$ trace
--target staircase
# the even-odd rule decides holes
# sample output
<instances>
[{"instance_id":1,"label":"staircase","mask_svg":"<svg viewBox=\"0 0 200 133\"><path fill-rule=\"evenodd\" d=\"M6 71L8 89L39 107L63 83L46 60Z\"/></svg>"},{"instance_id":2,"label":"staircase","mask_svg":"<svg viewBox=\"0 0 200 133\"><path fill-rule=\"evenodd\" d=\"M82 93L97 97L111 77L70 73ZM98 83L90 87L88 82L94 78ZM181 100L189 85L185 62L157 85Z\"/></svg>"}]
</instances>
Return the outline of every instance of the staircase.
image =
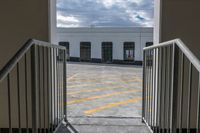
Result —
<instances>
[{"instance_id":1,"label":"staircase","mask_svg":"<svg viewBox=\"0 0 200 133\"><path fill-rule=\"evenodd\" d=\"M190 133L199 133L200 121L199 122L200 114L200 98L200 62L180 39L176 39L174 40L145 48L144 49L144 56L143 79L143 120L149 127L154 133L168 132L171 133Z\"/></svg>"},{"instance_id":2,"label":"staircase","mask_svg":"<svg viewBox=\"0 0 200 133\"><path fill-rule=\"evenodd\" d=\"M56 45L52 45L48 43L36 40L29 40L16 54L6 65L0 72L0 133L38 133L53 132L57 130L64 120L66 122L66 108L65 104L66 100L66 51L64 47Z\"/></svg>"},{"instance_id":3,"label":"staircase","mask_svg":"<svg viewBox=\"0 0 200 133\"><path fill-rule=\"evenodd\" d=\"M48 43L32 39L27 42L5 66L0 72L0 133L30 133L73 132L77 133L73 126L67 123L66 112L66 51L64 47L56 45L52 45ZM179 133L183 132L192 133L199 133L200 121L199 123L200 113L200 62L179 38L174 40L145 48L144 47L143 79L143 107L142 120L146 125L150 130L151 132L156 133L166 132L171 133ZM87 133L87 126L94 126L90 120L90 123L86 123L82 130ZM106 128L103 126L98 130L101 132L109 132L110 128ZM129 128L131 132L137 132L136 128ZM112 121L111 126L115 125L119 126L119 124ZM139 132L143 132L143 130L139 130ZM121 130L118 126L118 131ZM128 131L128 128L123 128ZM137 125L143 127L144 125Z\"/></svg>"}]
</instances>

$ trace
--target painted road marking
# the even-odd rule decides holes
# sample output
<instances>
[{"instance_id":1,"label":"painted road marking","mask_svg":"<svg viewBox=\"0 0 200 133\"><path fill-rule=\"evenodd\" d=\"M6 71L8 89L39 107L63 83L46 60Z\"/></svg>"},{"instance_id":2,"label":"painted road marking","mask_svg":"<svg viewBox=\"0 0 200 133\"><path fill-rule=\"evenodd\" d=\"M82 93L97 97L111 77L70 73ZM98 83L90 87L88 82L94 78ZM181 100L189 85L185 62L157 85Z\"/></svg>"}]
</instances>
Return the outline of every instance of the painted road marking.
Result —
<instances>
[{"instance_id":1,"label":"painted road marking","mask_svg":"<svg viewBox=\"0 0 200 133\"><path fill-rule=\"evenodd\" d=\"M85 92L94 92L103 90L116 89L126 88L122 86L110 86L112 87L98 88L87 90L83 90L79 91L69 92L66 94L70 95L77 94Z\"/></svg>"},{"instance_id":2,"label":"painted road marking","mask_svg":"<svg viewBox=\"0 0 200 133\"><path fill-rule=\"evenodd\" d=\"M77 81L78 82L84 82L82 81L87 82L96 82L108 80L119 81L128 82L132 81L136 81L140 82L143 80L139 78L124 79L116 78L108 78L104 77L106 78L91 79L86 79L88 78L82 79L74 78L69 81L73 82Z\"/></svg>"},{"instance_id":3,"label":"painted road marking","mask_svg":"<svg viewBox=\"0 0 200 133\"><path fill-rule=\"evenodd\" d=\"M101 99L102 98L114 96L119 95L131 93L136 92L141 92L141 90L129 90L131 91L126 91L118 92L107 94L95 96L84 98L71 101L67 102L68 105L73 104L84 102L93 100L97 99Z\"/></svg>"},{"instance_id":4,"label":"painted road marking","mask_svg":"<svg viewBox=\"0 0 200 133\"><path fill-rule=\"evenodd\" d=\"M71 76L72 77L67 78L67 81L69 81L74 78L79 74L77 73Z\"/></svg>"},{"instance_id":5,"label":"painted road marking","mask_svg":"<svg viewBox=\"0 0 200 133\"><path fill-rule=\"evenodd\" d=\"M98 107L90 110L84 111L85 114L88 115L99 111L114 107L122 105L125 105L130 103L134 103L138 102L142 100L142 98L135 98L133 99L127 100L113 103L107 104L108 105Z\"/></svg>"},{"instance_id":6,"label":"painted road marking","mask_svg":"<svg viewBox=\"0 0 200 133\"><path fill-rule=\"evenodd\" d=\"M96 84L90 83L92 84L87 84L73 85L66 86L69 88L81 87L86 86L90 86L103 85L115 85L112 83L94 83Z\"/></svg>"}]
</instances>

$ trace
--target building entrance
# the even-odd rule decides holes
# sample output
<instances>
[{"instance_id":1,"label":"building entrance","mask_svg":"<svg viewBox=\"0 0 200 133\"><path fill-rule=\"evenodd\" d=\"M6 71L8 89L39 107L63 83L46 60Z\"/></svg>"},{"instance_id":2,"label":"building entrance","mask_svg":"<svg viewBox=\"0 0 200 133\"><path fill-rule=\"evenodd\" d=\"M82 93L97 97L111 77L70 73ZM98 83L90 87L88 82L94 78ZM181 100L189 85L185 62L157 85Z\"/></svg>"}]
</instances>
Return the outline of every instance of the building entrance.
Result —
<instances>
[{"instance_id":1,"label":"building entrance","mask_svg":"<svg viewBox=\"0 0 200 133\"><path fill-rule=\"evenodd\" d=\"M113 46L112 42L103 42L102 45L102 62L104 62L108 63L112 62L112 58L113 58L112 54L113 50Z\"/></svg>"},{"instance_id":2,"label":"building entrance","mask_svg":"<svg viewBox=\"0 0 200 133\"><path fill-rule=\"evenodd\" d=\"M90 61L91 59L91 43L89 42L81 42L80 45L80 61Z\"/></svg>"},{"instance_id":3,"label":"building entrance","mask_svg":"<svg viewBox=\"0 0 200 133\"><path fill-rule=\"evenodd\" d=\"M131 62L133 62L135 58L135 43L133 42L125 42L124 45L124 61Z\"/></svg>"}]
</instances>

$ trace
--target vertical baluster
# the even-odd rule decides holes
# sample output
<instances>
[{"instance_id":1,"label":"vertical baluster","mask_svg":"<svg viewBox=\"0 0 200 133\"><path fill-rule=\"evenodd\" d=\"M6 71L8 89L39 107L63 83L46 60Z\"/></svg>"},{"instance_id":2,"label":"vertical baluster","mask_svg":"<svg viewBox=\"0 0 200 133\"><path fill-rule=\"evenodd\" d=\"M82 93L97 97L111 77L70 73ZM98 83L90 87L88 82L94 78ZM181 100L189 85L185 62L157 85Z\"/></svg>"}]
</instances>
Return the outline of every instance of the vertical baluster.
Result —
<instances>
[{"instance_id":1,"label":"vertical baluster","mask_svg":"<svg viewBox=\"0 0 200 133\"><path fill-rule=\"evenodd\" d=\"M151 125L151 129L153 129L153 49L151 49L150 52L151 63L150 66L150 74L151 72L150 79L150 90L151 88L150 93L150 111L151 109L150 114L150 119L151 117L150 121Z\"/></svg>"},{"instance_id":2,"label":"vertical baluster","mask_svg":"<svg viewBox=\"0 0 200 133\"><path fill-rule=\"evenodd\" d=\"M146 52L146 67L145 71L146 75L146 80L145 78L146 82L145 84L146 84L145 88L146 90L145 94L146 92L146 110L145 111L146 115L145 119L147 123L148 121L148 49Z\"/></svg>"},{"instance_id":3,"label":"vertical baluster","mask_svg":"<svg viewBox=\"0 0 200 133\"><path fill-rule=\"evenodd\" d=\"M189 66L189 75L188 88L188 104L187 117L187 133L190 133L190 113L191 103L190 105L191 97L191 86L192 72L192 65L190 61Z\"/></svg>"},{"instance_id":4,"label":"vertical baluster","mask_svg":"<svg viewBox=\"0 0 200 133\"><path fill-rule=\"evenodd\" d=\"M171 83L170 79L171 77L171 73L170 75L171 69L171 65L170 67L171 59L171 48L173 47L169 46L168 49L168 53L167 51L168 55L167 57L169 58L167 59L168 61L167 65L168 63L168 89L167 87L168 93L168 104L167 111L168 109L167 114L167 132L170 133L170 104L171 94L170 96L171 92L170 87Z\"/></svg>"},{"instance_id":5,"label":"vertical baluster","mask_svg":"<svg viewBox=\"0 0 200 133\"><path fill-rule=\"evenodd\" d=\"M152 48L150 51L150 84L149 82L150 86L150 126L152 130L152 102L153 98L152 91L153 91L152 84L152 62L153 64L152 60L153 62L152 57Z\"/></svg>"},{"instance_id":6,"label":"vertical baluster","mask_svg":"<svg viewBox=\"0 0 200 133\"><path fill-rule=\"evenodd\" d=\"M61 99L61 64L62 60L61 51L59 48L59 71L58 69L59 73L59 115L60 123L62 119L61 114L61 102L62 104Z\"/></svg>"},{"instance_id":7,"label":"vertical baluster","mask_svg":"<svg viewBox=\"0 0 200 133\"><path fill-rule=\"evenodd\" d=\"M47 103L46 101L47 105L47 126L48 124L47 130L48 128L47 132L50 133L50 124L49 126L51 117L50 114L50 93L49 88L50 90L50 86L49 83L50 85L49 78L50 80L49 75L49 66L50 68L49 61L49 49L47 46L46 51L46 70L47 68L46 72L47 80L46 78L46 83L47 87L46 85L47 92L46 97L47 95Z\"/></svg>"},{"instance_id":8,"label":"vertical baluster","mask_svg":"<svg viewBox=\"0 0 200 133\"><path fill-rule=\"evenodd\" d=\"M52 98L53 84L52 82L53 80L52 76L53 72L52 74L53 69L52 65L53 67L52 62L52 48L49 48L49 62L50 60L49 66L50 70L49 68L49 75L50 81L49 82L50 88L49 86L50 92L50 132L53 133L53 96Z\"/></svg>"},{"instance_id":9,"label":"vertical baluster","mask_svg":"<svg viewBox=\"0 0 200 133\"><path fill-rule=\"evenodd\" d=\"M63 61L64 57L63 55L64 55L63 49L62 51L61 49L62 54L61 59L62 59L60 64L61 66L61 71L60 69L61 73L61 114L62 120L64 118L63 115L63 63L64 59Z\"/></svg>"},{"instance_id":10,"label":"vertical baluster","mask_svg":"<svg viewBox=\"0 0 200 133\"><path fill-rule=\"evenodd\" d=\"M57 109L56 107L57 113L57 125L58 127L59 118L59 114L58 109L59 107L58 94L59 96L58 91L58 86L59 88L58 83L58 49L56 49L56 95Z\"/></svg>"},{"instance_id":11,"label":"vertical baluster","mask_svg":"<svg viewBox=\"0 0 200 133\"><path fill-rule=\"evenodd\" d=\"M152 127L152 57L151 53L152 55L152 50L149 50L149 59L150 57L149 64L149 73L150 73L149 77L150 75L149 80L149 119L150 117L149 122L151 129Z\"/></svg>"},{"instance_id":12,"label":"vertical baluster","mask_svg":"<svg viewBox=\"0 0 200 133\"><path fill-rule=\"evenodd\" d=\"M37 103L38 99L37 95L38 93L38 82L39 84L38 79L38 65L39 61L37 59L38 54L37 53L38 50L36 50L36 45L33 45L31 48L31 74L32 78L31 76L32 81L31 86L32 86L31 90L32 104L32 133L38 133L38 122L37 124L38 118L38 101Z\"/></svg>"},{"instance_id":13,"label":"vertical baluster","mask_svg":"<svg viewBox=\"0 0 200 133\"><path fill-rule=\"evenodd\" d=\"M42 47L42 58L43 56L42 63L42 70L43 80L42 78L43 82L43 88L42 86L43 90L43 105L42 103L43 109L43 120L44 118L43 123L44 124L43 131L45 133L46 131L46 108L45 110L46 105L45 100L46 96L45 91L45 49L46 48Z\"/></svg>"},{"instance_id":14,"label":"vertical baluster","mask_svg":"<svg viewBox=\"0 0 200 133\"><path fill-rule=\"evenodd\" d=\"M167 47L164 47L164 59L163 57L164 65L164 72L163 77L164 75L163 86L163 90L164 88L163 93L163 130L165 133L166 129L166 100L167 102L166 97L166 93L167 87L166 89L167 85Z\"/></svg>"},{"instance_id":15,"label":"vertical baluster","mask_svg":"<svg viewBox=\"0 0 200 133\"><path fill-rule=\"evenodd\" d=\"M148 66L148 62L147 64L148 60L147 55L148 55L148 51L146 49L145 54L145 62L146 60L145 65L145 120L147 123L148 111L147 113L148 109L148 88L147 90L148 84L148 70L147 72Z\"/></svg>"},{"instance_id":16,"label":"vertical baluster","mask_svg":"<svg viewBox=\"0 0 200 133\"><path fill-rule=\"evenodd\" d=\"M157 47L154 51L154 74L153 72L154 75L153 80L154 78L153 82L154 86L154 102L153 106L154 104L153 109L154 107L153 121L154 130L152 131L156 132L156 112L157 114L156 109L156 100L157 102L156 92L157 90L156 89L157 85L156 87L157 75L157 55L158 57L157 52Z\"/></svg>"},{"instance_id":17,"label":"vertical baluster","mask_svg":"<svg viewBox=\"0 0 200 133\"><path fill-rule=\"evenodd\" d=\"M178 92L177 91L178 85L177 80L178 82L178 63L179 59L178 48L174 42L173 47L172 62L172 67L171 76L172 74L171 81L171 98L170 102L171 102L170 106L171 104L170 121L171 119L170 124L170 128L171 130L169 131L173 133L176 132L176 128L177 114L176 116L177 108L177 98L176 100ZM177 82L174 82L175 81Z\"/></svg>"},{"instance_id":18,"label":"vertical baluster","mask_svg":"<svg viewBox=\"0 0 200 133\"><path fill-rule=\"evenodd\" d=\"M60 56L59 49L57 49L57 71L56 69L57 73L57 99L58 107L57 105L58 109L58 123L59 125L60 117L60 102L59 104L60 100L59 98L60 94L60 90L59 92L60 88L60 80L59 73L60 75L59 66Z\"/></svg>"},{"instance_id":19,"label":"vertical baluster","mask_svg":"<svg viewBox=\"0 0 200 133\"><path fill-rule=\"evenodd\" d=\"M157 58L158 62L157 65L158 63L158 72L157 76L158 74L157 81L157 112L156 110L157 114L156 117L157 121L156 119L157 123L156 121L157 125L157 130L156 131L157 133L161 131L159 131L160 127L160 119L159 121L160 117L160 98L161 100L160 96L160 92L161 88L160 86L161 82L160 84L161 78L161 70L162 66L161 61L162 57L161 56L161 48L158 48L158 60Z\"/></svg>"},{"instance_id":20,"label":"vertical baluster","mask_svg":"<svg viewBox=\"0 0 200 133\"><path fill-rule=\"evenodd\" d=\"M60 122L62 119L62 97L61 84L62 86L61 81L62 81L61 76L62 68L61 70L62 58L62 51L60 48L60 55L59 68L59 74L60 72L59 76L60 80L59 78L59 91L60 91L59 95L60 101L59 99L60 103Z\"/></svg>"},{"instance_id":21,"label":"vertical baluster","mask_svg":"<svg viewBox=\"0 0 200 133\"><path fill-rule=\"evenodd\" d=\"M9 133L12 133L12 129L11 116L11 103L10 90L10 74L8 74L7 79L8 95L8 112L9 118L8 116L9 122Z\"/></svg>"},{"instance_id":22,"label":"vertical baluster","mask_svg":"<svg viewBox=\"0 0 200 133\"><path fill-rule=\"evenodd\" d=\"M63 113L64 113L63 109L64 111L64 107L63 104L64 106L63 101L63 94L64 96L63 91L63 69L64 55L64 50L62 50L62 56L61 69L61 93L62 91L61 96L61 102L62 104L61 105L62 109L61 110L62 112L61 111L62 114L62 118L64 118L64 114Z\"/></svg>"},{"instance_id":23,"label":"vertical baluster","mask_svg":"<svg viewBox=\"0 0 200 133\"><path fill-rule=\"evenodd\" d=\"M149 116L148 114L149 118L148 122L150 127L151 127L151 51L150 49L148 53L150 54L148 54L149 58L149 62L148 66L149 70L148 69L149 73L149 77L148 90L148 94L149 106L149 110L148 108Z\"/></svg>"},{"instance_id":24,"label":"vertical baluster","mask_svg":"<svg viewBox=\"0 0 200 133\"><path fill-rule=\"evenodd\" d=\"M20 90L20 86L19 79L20 81L19 68L19 63L17 63L17 84L18 98L18 115L19 119L18 119L19 133L23 132L20 130L22 130L21 127L21 111L20 98L20 92L21 94Z\"/></svg>"},{"instance_id":25,"label":"vertical baluster","mask_svg":"<svg viewBox=\"0 0 200 133\"><path fill-rule=\"evenodd\" d=\"M170 133L173 133L177 131L175 129L174 131L174 127L173 123L174 125L173 117L174 113L173 115L174 111L172 110L174 110L173 105L173 99L174 95L173 97L174 87L175 87L174 84L174 75L175 63L174 65L175 61L175 44L173 44L173 46L172 51L173 49L172 54L172 65L171 63L172 67L171 80L171 99L170 100L171 104L170 102L171 107L170 110L171 108L170 115Z\"/></svg>"},{"instance_id":26,"label":"vertical baluster","mask_svg":"<svg viewBox=\"0 0 200 133\"><path fill-rule=\"evenodd\" d=\"M146 118L148 125L149 123L149 49L147 52L147 88L146 86L147 90L147 118Z\"/></svg>"},{"instance_id":27,"label":"vertical baluster","mask_svg":"<svg viewBox=\"0 0 200 133\"><path fill-rule=\"evenodd\" d=\"M160 61L161 65L160 74L160 87L159 85L160 93L160 104L159 109L160 107L159 120L159 124L160 122L159 128L159 132L162 132L162 111L163 113L162 105L163 107L162 101L163 97L162 99L163 90L162 86L163 80L163 69L164 71L163 66L164 66L163 61L163 48L160 48L161 54Z\"/></svg>"},{"instance_id":28,"label":"vertical baluster","mask_svg":"<svg viewBox=\"0 0 200 133\"><path fill-rule=\"evenodd\" d=\"M181 54L181 63L180 78L180 97L179 110L180 108L179 113L179 133L182 133L182 116L183 104L182 100L183 102L183 84L184 70L184 56L182 51Z\"/></svg>"},{"instance_id":29,"label":"vertical baluster","mask_svg":"<svg viewBox=\"0 0 200 133\"><path fill-rule=\"evenodd\" d=\"M41 131L42 129L42 124L41 126L42 122L41 109L41 53L40 46L38 46L38 85L39 85L38 89L39 87L38 94L39 100L38 98L39 102L39 133L43 132Z\"/></svg>"},{"instance_id":30,"label":"vertical baluster","mask_svg":"<svg viewBox=\"0 0 200 133\"><path fill-rule=\"evenodd\" d=\"M198 98L197 105L197 115L196 128L196 132L199 133L200 129L199 131L200 125L200 71L199 74L198 79L199 77L198 86L198 95L197 100Z\"/></svg>"},{"instance_id":31,"label":"vertical baluster","mask_svg":"<svg viewBox=\"0 0 200 133\"><path fill-rule=\"evenodd\" d=\"M149 69L149 60L150 62L149 53L149 49L147 52L147 59L148 57L147 64L147 72L148 76L147 77L147 104L148 102L147 107L147 123L150 124L149 117L150 116L149 113L150 109L149 108L149 76L150 78L149 74L150 76Z\"/></svg>"},{"instance_id":32,"label":"vertical baluster","mask_svg":"<svg viewBox=\"0 0 200 133\"><path fill-rule=\"evenodd\" d=\"M28 109L28 81L27 77L28 79L27 73L28 75L27 70L27 54L25 54L25 88L26 100L26 104L25 102L26 106L26 132L28 133L29 131L29 122Z\"/></svg>"},{"instance_id":33,"label":"vertical baluster","mask_svg":"<svg viewBox=\"0 0 200 133\"><path fill-rule=\"evenodd\" d=\"M55 92L56 88L56 55L55 48L53 48L53 76L54 82L53 80L54 84L53 94L54 92L53 97L54 95L54 128L55 130L56 122L56 118L57 120L56 115L56 90Z\"/></svg>"},{"instance_id":34,"label":"vertical baluster","mask_svg":"<svg viewBox=\"0 0 200 133\"><path fill-rule=\"evenodd\" d=\"M64 57L63 70L63 74L64 72L63 76L63 80L64 78L63 83L63 101L64 111L63 109L65 117L65 121L67 121L67 103L66 105L67 97L67 75L65 74L67 74L66 70L67 72L66 67L66 50L64 50Z\"/></svg>"},{"instance_id":35,"label":"vertical baluster","mask_svg":"<svg viewBox=\"0 0 200 133\"><path fill-rule=\"evenodd\" d=\"M153 116L154 112L154 99L155 101L154 96L154 65L155 67L154 62L154 56L155 58L154 53L155 49L152 49L151 52L151 98L152 96L151 101L151 122L152 130L154 130L154 114Z\"/></svg>"},{"instance_id":36,"label":"vertical baluster","mask_svg":"<svg viewBox=\"0 0 200 133\"><path fill-rule=\"evenodd\" d=\"M151 78L150 76L151 80L150 79L151 83L151 128L153 131L153 108L154 94L153 81L153 77L154 75L153 74L154 70L153 72L154 66L154 55L153 57L154 53L154 49L152 49L151 52Z\"/></svg>"},{"instance_id":37,"label":"vertical baluster","mask_svg":"<svg viewBox=\"0 0 200 133\"><path fill-rule=\"evenodd\" d=\"M163 46L162 51L162 61L163 67L162 65L163 69L162 67L161 78L162 76L161 85L161 113L160 111L161 117L160 115L161 122L160 120L161 124L161 130L163 133L164 129L164 125L165 127L164 122L164 117L165 107L164 103L165 95L164 97L165 93L165 49Z\"/></svg>"},{"instance_id":38,"label":"vertical baluster","mask_svg":"<svg viewBox=\"0 0 200 133\"><path fill-rule=\"evenodd\" d=\"M58 97L58 125L60 121L60 52L58 48L57 51L58 49L58 53L57 58L58 56L57 60L58 64L57 65L57 76L58 80L57 78L57 83L58 89L57 87Z\"/></svg>"},{"instance_id":39,"label":"vertical baluster","mask_svg":"<svg viewBox=\"0 0 200 133\"><path fill-rule=\"evenodd\" d=\"M168 76L169 71L168 70L169 67L168 66L169 61L168 56L168 47L165 47L165 64L166 62L165 67L165 89L164 94L165 92L164 97L165 95L164 101L165 99L164 103L165 107L164 111L165 109L164 114L164 119L165 117L164 122L165 128L164 129L165 131L163 132L167 132L168 130L168 111L165 110L168 110L168 85L169 81Z\"/></svg>"},{"instance_id":40,"label":"vertical baluster","mask_svg":"<svg viewBox=\"0 0 200 133\"><path fill-rule=\"evenodd\" d=\"M142 104L142 119L145 119L146 117L145 113L146 107L145 109L146 97L146 72L145 74L146 66L146 58L145 57L146 53L145 52L147 51L143 51L143 95L142 99L143 97Z\"/></svg>"}]
</instances>

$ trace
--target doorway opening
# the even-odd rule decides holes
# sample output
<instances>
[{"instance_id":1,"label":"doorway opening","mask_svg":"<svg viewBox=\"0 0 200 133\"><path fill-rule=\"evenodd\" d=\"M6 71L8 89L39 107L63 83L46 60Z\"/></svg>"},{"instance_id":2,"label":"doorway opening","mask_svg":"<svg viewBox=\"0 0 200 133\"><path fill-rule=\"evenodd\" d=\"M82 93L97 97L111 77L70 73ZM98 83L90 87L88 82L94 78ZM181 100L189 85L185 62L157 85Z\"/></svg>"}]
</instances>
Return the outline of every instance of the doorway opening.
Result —
<instances>
[{"instance_id":1,"label":"doorway opening","mask_svg":"<svg viewBox=\"0 0 200 133\"><path fill-rule=\"evenodd\" d=\"M102 62L109 63L111 63L113 59L113 43L111 42L102 42Z\"/></svg>"},{"instance_id":2,"label":"doorway opening","mask_svg":"<svg viewBox=\"0 0 200 133\"><path fill-rule=\"evenodd\" d=\"M134 62L135 56L135 43L133 42L125 42L124 45L124 61L127 62Z\"/></svg>"},{"instance_id":3,"label":"doorway opening","mask_svg":"<svg viewBox=\"0 0 200 133\"><path fill-rule=\"evenodd\" d=\"M81 42L80 45L80 61L84 61L87 62L91 61L91 43L89 42Z\"/></svg>"},{"instance_id":4,"label":"doorway opening","mask_svg":"<svg viewBox=\"0 0 200 133\"><path fill-rule=\"evenodd\" d=\"M60 47L61 46L64 46L66 49L66 57L68 61L70 57L69 44L70 46L69 42L59 42Z\"/></svg>"}]
</instances>

